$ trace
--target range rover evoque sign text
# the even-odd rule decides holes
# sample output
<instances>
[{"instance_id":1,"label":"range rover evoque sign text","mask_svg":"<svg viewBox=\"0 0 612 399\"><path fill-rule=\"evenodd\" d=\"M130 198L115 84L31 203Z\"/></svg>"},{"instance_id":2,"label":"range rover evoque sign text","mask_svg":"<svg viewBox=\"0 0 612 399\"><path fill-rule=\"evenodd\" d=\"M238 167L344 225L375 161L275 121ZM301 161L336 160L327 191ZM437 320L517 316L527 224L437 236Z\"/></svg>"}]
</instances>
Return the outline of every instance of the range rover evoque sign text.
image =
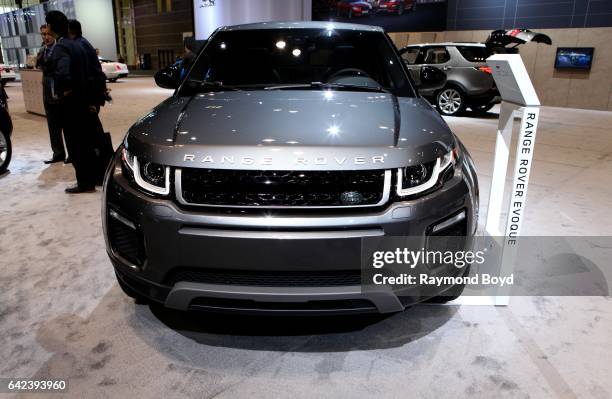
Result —
<instances>
[{"instance_id":1,"label":"range rover evoque sign text","mask_svg":"<svg viewBox=\"0 0 612 399\"><path fill-rule=\"evenodd\" d=\"M341 156L329 158L327 157L312 157L314 158L298 157L294 157L294 165L336 165L340 166L353 164L354 165L364 165L369 163L374 164L385 164L385 155L366 157L361 156L351 157ZM199 162L202 164L219 164L234 165L238 164L245 165L255 165L270 166L274 164L274 157L265 157L257 158L249 156L243 156L239 157L231 156L223 156L216 158L209 155L198 157L193 154L184 154L184 162Z\"/></svg>"}]
</instances>

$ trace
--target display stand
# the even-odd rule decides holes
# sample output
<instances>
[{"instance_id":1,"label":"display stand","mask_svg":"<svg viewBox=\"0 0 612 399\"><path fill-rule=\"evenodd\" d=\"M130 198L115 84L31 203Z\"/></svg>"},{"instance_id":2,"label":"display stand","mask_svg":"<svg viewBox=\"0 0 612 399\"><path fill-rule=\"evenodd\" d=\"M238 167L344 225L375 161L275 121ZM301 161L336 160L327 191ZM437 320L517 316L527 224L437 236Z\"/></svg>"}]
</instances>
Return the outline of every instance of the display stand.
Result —
<instances>
[{"instance_id":1,"label":"display stand","mask_svg":"<svg viewBox=\"0 0 612 399\"><path fill-rule=\"evenodd\" d=\"M498 54L487 59L487 63L491 68L493 76L502 98L495 148L491 187L485 226L485 237L488 247L500 255L501 266L499 272L499 276L508 276L512 273L523 219L525 212L525 204L531 169L540 108L540 102L520 56L516 54ZM501 306L509 305L509 287L497 288L496 297L471 297L459 298L462 304L496 305ZM511 149L515 113L520 115L520 127L516 150L516 157L511 188L509 193L505 193L505 188ZM505 194L509 194L507 220L503 230L501 220Z\"/></svg>"}]
</instances>

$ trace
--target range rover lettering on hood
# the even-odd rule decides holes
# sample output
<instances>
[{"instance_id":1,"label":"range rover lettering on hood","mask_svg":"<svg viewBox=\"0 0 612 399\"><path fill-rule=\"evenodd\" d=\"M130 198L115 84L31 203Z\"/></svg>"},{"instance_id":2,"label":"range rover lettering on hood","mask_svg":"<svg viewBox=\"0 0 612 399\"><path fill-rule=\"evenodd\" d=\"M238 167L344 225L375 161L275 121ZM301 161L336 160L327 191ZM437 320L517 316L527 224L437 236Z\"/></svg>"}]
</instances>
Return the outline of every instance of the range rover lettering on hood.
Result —
<instances>
[{"instance_id":1,"label":"range rover lettering on hood","mask_svg":"<svg viewBox=\"0 0 612 399\"><path fill-rule=\"evenodd\" d=\"M295 157L293 164L296 165L339 165L337 166L347 165L384 164L386 155L379 155L368 157L363 156L347 157L315 157L311 158L305 157ZM233 156L226 156L214 157L210 155L199 157L193 154L184 154L184 162L199 162L203 164L248 165L255 165L270 166L274 164L274 157L263 157L259 158L248 156L243 156L239 157Z\"/></svg>"}]
</instances>

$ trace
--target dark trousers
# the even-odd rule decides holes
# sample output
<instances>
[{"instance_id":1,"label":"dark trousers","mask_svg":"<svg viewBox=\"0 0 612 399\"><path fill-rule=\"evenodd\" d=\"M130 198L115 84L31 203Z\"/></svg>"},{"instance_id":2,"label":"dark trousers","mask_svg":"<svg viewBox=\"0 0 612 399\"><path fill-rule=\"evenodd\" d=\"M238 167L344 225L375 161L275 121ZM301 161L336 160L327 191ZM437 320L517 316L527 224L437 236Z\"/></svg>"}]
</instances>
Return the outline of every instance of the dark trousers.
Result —
<instances>
[{"instance_id":1,"label":"dark trousers","mask_svg":"<svg viewBox=\"0 0 612 399\"><path fill-rule=\"evenodd\" d=\"M53 154L53 158L60 159L66 159L66 153L64 149L64 142L62 136L61 113L59 104L55 104L44 102L44 106L46 114L51 146Z\"/></svg>"},{"instance_id":2,"label":"dark trousers","mask_svg":"<svg viewBox=\"0 0 612 399\"><path fill-rule=\"evenodd\" d=\"M75 170L77 182L80 188L88 189L95 187L96 179L95 169L96 159L94 148L94 136L89 128L89 110L85 101L74 96L69 96L64 98L62 103L60 104L61 124L63 128L68 152Z\"/></svg>"},{"instance_id":3,"label":"dark trousers","mask_svg":"<svg viewBox=\"0 0 612 399\"><path fill-rule=\"evenodd\" d=\"M114 154L114 150L112 145L112 141L109 133L105 133L103 126L99 117L99 113L100 107L96 107L95 110L91 110L88 115L88 131L94 136L94 146L96 157L96 163L95 167L96 171L96 179L98 185L102 183L106 170Z\"/></svg>"}]
</instances>

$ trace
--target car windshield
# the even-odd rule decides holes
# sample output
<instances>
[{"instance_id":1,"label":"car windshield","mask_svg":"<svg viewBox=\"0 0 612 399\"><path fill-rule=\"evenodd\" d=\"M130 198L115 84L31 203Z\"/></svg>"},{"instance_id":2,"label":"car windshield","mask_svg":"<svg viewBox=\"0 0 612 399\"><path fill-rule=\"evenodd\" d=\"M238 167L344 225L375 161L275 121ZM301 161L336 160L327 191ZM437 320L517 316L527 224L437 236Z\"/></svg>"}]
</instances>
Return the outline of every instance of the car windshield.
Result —
<instances>
[{"instance_id":1,"label":"car windshield","mask_svg":"<svg viewBox=\"0 0 612 399\"><path fill-rule=\"evenodd\" d=\"M401 61L384 33L348 30L318 29L263 29L251 30L221 31L215 34L192 68L179 94L191 95L195 92L229 89L249 90L298 89L302 90L341 89L357 91L388 91L398 96L414 97L415 93L408 79Z\"/></svg>"}]
</instances>

